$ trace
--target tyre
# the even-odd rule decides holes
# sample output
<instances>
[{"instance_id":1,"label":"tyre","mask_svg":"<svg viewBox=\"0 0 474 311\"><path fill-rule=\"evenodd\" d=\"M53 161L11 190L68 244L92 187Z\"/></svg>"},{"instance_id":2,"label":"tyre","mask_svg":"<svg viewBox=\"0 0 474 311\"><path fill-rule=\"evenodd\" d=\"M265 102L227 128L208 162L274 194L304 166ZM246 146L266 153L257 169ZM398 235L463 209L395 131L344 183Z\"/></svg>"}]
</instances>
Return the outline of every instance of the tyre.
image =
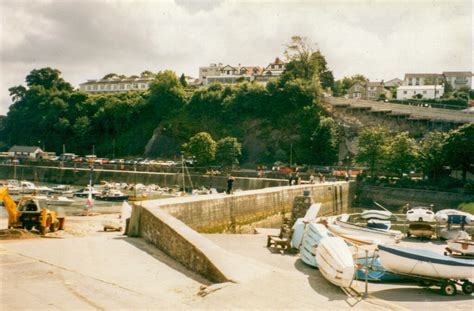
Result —
<instances>
[{"instance_id":1,"label":"tyre","mask_svg":"<svg viewBox=\"0 0 474 311\"><path fill-rule=\"evenodd\" d=\"M53 222L52 222L49 228L50 232L54 232L58 231L59 227L59 221L57 220Z\"/></svg>"},{"instance_id":2,"label":"tyre","mask_svg":"<svg viewBox=\"0 0 474 311\"><path fill-rule=\"evenodd\" d=\"M40 234L41 235L45 235L46 233L46 227L41 225L38 225L38 228L37 228Z\"/></svg>"},{"instance_id":3,"label":"tyre","mask_svg":"<svg viewBox=\"0 0 474 311\"><path fill-rule=\"evenodd\" d=\"M462 290L464 293L469 295L473 293L473 283L469 282L470 281L465 281L462 285Z\"/></svg>"},{"instance_id":4,"label":"tyre","mask_svg":"<svg viewBox=\"0 0 474 311\"><path fill-rule=\"evenodd\" d=\"M452 296L456 295L457 291L456 286L454 282L448 281L450 282L443 283L440 289L442 294L448 296Z\"/></svg>"}]
</instances>

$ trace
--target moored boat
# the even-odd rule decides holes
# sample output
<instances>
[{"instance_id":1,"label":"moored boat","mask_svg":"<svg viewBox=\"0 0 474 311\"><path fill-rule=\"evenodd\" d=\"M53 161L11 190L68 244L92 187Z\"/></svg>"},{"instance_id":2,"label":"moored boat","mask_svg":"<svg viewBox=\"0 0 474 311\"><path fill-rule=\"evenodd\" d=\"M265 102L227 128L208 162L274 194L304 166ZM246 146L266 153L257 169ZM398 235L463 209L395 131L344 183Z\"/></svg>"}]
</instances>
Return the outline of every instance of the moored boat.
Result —
<instances>
[{"instance_id":1,"label":"moored boat","mask_svg":"<svg viewBox=\"0 0 474 311\"><path fill-rule=\"evenodd\" d=\"M449 216L469 216L470 214L465 212L454 209L445 209L438 211L435 215L435 219L442 224L444 224L448 222ZM453 221L456 219L451 217L451 218Z\"/></svg>"},{"instance_id":2,"label":"moored boat","mask_svg":"<svg viewBox=\"0 0 474 311\"><path fill-rule=\"evenodd\" d=\"M129 196L124 194L119 190L112 189L100 194L95 196L95 200L100 201L116 202L120 202L127 201Z\"/></svg>"},{"instance_id":3,"label":"moored boat","mask_svg":"<svg viewBox=\"0 0 474 311\"><path fill-rule=\"evenodd\" d=\"M396 246L378 245L381 265L387 270L396 273L436 278L465 280L474 278L474 261L444 256L428 250L415 249Z\"/></svg>"},{"instance_id":4,"label":"moored boat","mask_svg":"<svg viewBox=\"0 0 474 311\"><path fill-rule=\"evenodd\" d=\"M326 237L321 240L316 250L316 260L318 264L319 270L321 273L327 280L335 285L342 287L349 287L353 281L355 270L354 262L351 251L344 240L339 237Z\"/></svg>"}]
</instances>

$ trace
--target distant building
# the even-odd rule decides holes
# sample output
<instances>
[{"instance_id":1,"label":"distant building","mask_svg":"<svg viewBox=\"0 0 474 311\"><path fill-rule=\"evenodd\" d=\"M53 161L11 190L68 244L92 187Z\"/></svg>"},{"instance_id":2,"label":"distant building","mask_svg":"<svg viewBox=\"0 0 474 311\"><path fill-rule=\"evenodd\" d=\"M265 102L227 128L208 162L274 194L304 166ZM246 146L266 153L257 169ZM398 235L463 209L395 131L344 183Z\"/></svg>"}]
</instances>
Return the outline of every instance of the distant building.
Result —
<instances>
[{"instance_id":1,"label":"distant building","mask_svg":"<svg viewBox=\"0 0 474 311\"><path fill-rule=\"evenodd\" d=\"M109 77L96 80L88 80L87 82L80 84L79 90L82 91L94 94L97 93L112 93L125 92L131 90L147 90L150 84L154 79L154 77L148 76L144 76L140 77L136 76L126 77L117 75L113 75Z\"/></svg>"},{"instance_id":2,"label":"distant building","mask_svg":"<svg viewBox=\"0 0 474 311\"><path fill-rule=\"evenodd\" d=\"M407 73L404 78L403 85L408 86L415 86L430 85L441 84L444 80L444 78L442 74L430 73Z\"/></svg>"},{"instance_id":3,"label":"distant building","mask_svg":"<svg viewBox=\"0 0 474 311\"><path fill-rule=\"evenodd\" d=\"M467 87L472 88L472 76L473 76L472 72L443 72L443 76L445 77L446 82L450 84L454 89L458 89L462 87Z\"/></svg>"},{"instance_id":4,"label":"distant building","mask_svg":"<svg viewBox=\"0 0 474 311\"><path fill-rule=\"evenodd\" d=\"M8 154L10 157L25 158L36 159L41 158L42 154L44 153L42 149L40 147L34 146L20 146L14 145L9 149Z\"/></svg>"},{"instance_id":5,"label":"distant building","mask_svg":"<svg viewBox=\"0 0 474 311\"><path fill-rule=\"evenodd\" d=\"M360 82L356 82L348 91L348 97L352 99L367 99L366 90L365 84Z\"/></svg>"},{"instance_id":6,"label":"distant building","mask_svg":"<svg viewBox=\"0 0 474 311\"><path fill-rule=\"evenodd\" d=\"M356 82L348 91L348 97L354 99L374 100L378 100L382 94L387 98L391 97L390 96L390 92L386 89L383 81L379 82L368 82L364 83L360 82Z\"/></svg>"},{"instance_id":7,"label":"distant building","mask_svg":"<svg viewBox=\"0 0 474 311\"><path fill-rule=\"evenodd\" d=\"M216 64L214 63L209 66L201 67L199 69L199 82L203 85L207 85L214 82L218 82L224 84L233 84L243 80L246 81L255 81L264 84L271 78L278 78L285 69L285 63L277 57L274 61L264 68L259 66L243 66L239 63L237 66L225 65L225 66L221 63Z\"/></svg>"},{"instance_id":8,"label":"distant building","mask_svg":"<svg viewBox=\"0 0 474 311\"><path fill-rule=\"evenodd\" d=\"M441 97L444 93L444 85L403 85L397 88L397 99L402 100L415 98L419 96L423 99L436 99Z\"/></svg>"},{"instance_id":9,"label":"distant building","mask_svg":"<svg viewBox=\"0 0 474 311\"><path fill-rule=\"evenodd\" d=\"M398 87L402 85L404 81L398 78L394 78L394 79L389 80L384 83L384 87L387 88Z\"/></svg>"}]
</instances>

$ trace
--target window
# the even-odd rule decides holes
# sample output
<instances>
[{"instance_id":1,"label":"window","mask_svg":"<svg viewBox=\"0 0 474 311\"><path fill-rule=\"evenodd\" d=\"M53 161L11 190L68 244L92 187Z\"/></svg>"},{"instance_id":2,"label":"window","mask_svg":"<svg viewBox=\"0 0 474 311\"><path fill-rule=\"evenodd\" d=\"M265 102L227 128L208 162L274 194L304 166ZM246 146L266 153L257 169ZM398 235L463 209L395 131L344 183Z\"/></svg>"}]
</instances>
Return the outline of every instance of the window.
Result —
<instances>
[{"instance_id":1,"label":"window","mask_svg":"<svg viewBox=\"0 0 474 311\"><path fill-rule=\"evenodd\" d=\"M425 90L423 90L423 94L427 94L427 91Z\"/></svg>"},{"instance_id":2,"label":"window","mask_svg":"<svg viewBox=\"0 0 474 311\"><path fill-rule=\"evenodd\" d=\"M124 84L120 84L119 87L121 90L125 89L125 85Z\"/></svg>"},{"instance_id":3,"label":"window","mask_svg":"<svg viewBox=\"0 0 474 311\"><path fill-rule=\"evenodd\" d=\"M407 94L407 91L403 91L403 94Z\"/></svg>"},{"instance_id":4,"label":"window","mask_svg":"<svg viewBox=\"0 0 474 311\"><path fill-rule=\"evenodd\" d=\"M99 88L99 90L104 90L104 85L100 85Z\"/></svg>"},{"instance_id":5,"label":"window","mask_svg":"<svg viewBox=\"0 0 474 311\"><path fill-rule=\"evenodd\" d=\"M439 94L439 91L437 90L436 89L435 94Z\"/></svg>"},{"instance_id":6,"label":"window","mask_svg":"<svg viewBox=\"0 0 474 311\"><path fill-rule=\"evenodd\" d=\"M98 89L98 85L93 85L93 90L97 90Z\"/></svg>"}]
</instances>

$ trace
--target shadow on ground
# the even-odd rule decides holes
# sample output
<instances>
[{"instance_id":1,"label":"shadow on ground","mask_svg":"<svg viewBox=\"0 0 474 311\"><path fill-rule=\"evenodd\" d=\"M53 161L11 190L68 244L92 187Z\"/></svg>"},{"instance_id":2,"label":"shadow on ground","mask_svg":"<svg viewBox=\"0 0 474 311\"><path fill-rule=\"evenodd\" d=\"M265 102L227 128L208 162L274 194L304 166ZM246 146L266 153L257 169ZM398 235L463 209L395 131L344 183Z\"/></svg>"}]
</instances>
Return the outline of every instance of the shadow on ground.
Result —
<instances>
[{"instance_id":1,"label":"shadow on ground","mask_svg":"<svg viewBox=\"0 0 474 311\"><path fill-rule=\"evenodd\" d=\"M213 284L213 283L201 276L187 269L179 263L157 248L153 245L140 238L132 238L124 236L120 236L113 239L119 239L125 241L130 244L153 257L155 259L163 263L174 270L183 274L193 280L204 285L209 285Z\"/></svg>"}]
</instances>

